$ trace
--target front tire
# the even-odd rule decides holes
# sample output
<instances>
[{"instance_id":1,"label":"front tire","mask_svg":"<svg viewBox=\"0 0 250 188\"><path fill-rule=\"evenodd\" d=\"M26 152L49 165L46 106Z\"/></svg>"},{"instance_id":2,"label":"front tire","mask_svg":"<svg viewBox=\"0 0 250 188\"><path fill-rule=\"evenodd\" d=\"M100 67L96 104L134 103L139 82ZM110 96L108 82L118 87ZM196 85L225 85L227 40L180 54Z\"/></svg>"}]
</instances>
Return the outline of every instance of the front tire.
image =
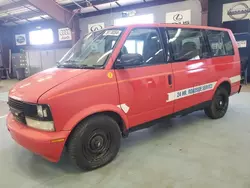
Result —
<instances>
[{"instance_id":1,"label":"front tire","mask_svg":"<svg viewBox=\"0 0 250 188\"><path fill-rule=\"evenodd\" d=\"M229 103L229 96L228 92L225 88L221 87L217 89L211 103L209 107L205 108L205 113L209 118L214 119L218 119L224 117L227 111Z\"/></svg>"},{"instance_id":2,"label":"front tire","mask_svg":"<svg viewBox=\"0 0 250 188\"><path fill-rule=\"evenodd\" d=\"M113 160L117 154L119 150L120 146L121 134L119 126L115 120L108 116L104 115L98 115L92 117L81 123L76 127L69 139L68 149L69 155L72 161L75 165L81 169L86 170L92 170L103 166L107 164Z\"/></svg>"}]
</instances>

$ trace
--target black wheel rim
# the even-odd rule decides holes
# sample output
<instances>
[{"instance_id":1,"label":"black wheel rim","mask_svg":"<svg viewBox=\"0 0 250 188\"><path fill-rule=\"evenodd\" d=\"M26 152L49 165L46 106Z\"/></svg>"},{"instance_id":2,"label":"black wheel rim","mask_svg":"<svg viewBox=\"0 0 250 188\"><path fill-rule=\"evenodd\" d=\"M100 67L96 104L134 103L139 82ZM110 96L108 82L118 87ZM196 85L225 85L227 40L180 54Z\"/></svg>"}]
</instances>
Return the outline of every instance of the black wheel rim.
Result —
<instances>
[{"instance_id":1,"label":"black wheel rim","mask_svg":"<svg viewBox=\"0 0 250 188\"><path fill-rule=\"evenodd\" d=\"M86 159L90 162L98 161L99 160L108 155L110 147L111 147L112 140L112 136L110 132L108 131L103 130L99 129L95 129L97 130L92 131L88 138L85 140L84 138L83 145L83 150L82 152Z\"/></svg>"},{"instance_id":2,"label":"black wheel rim","mask_svg":"<svg viewBox=\"0 0 250 188\"><path fill-rule=\"evenodd\" d=\"M226 96L222 95L219 95L215 97L215 108L217 112L225 112L227 110L228 104L228 98Z\"/></svg>"}]
</instances>

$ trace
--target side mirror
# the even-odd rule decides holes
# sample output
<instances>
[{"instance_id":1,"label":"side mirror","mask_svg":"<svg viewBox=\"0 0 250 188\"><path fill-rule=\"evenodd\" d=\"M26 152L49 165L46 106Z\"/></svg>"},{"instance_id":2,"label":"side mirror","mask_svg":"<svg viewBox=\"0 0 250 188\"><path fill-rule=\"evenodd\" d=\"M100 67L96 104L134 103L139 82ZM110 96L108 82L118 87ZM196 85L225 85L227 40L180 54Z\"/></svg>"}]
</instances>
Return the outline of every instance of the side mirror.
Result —
<instances>
[{"instance_id":1,"label":"side mirror","mask_svg":"<svg viewBox=\"0 0 250 188\"><path fill-rule=\"evenodd\" d=\"M119 68L122 69L120 68L135 66L144 64L143 63L143 56L139 54L123 54L120 59L120 61L119 59L116 63L116 66L115 67L119 69Z\"/></svg>"}]
</instances>

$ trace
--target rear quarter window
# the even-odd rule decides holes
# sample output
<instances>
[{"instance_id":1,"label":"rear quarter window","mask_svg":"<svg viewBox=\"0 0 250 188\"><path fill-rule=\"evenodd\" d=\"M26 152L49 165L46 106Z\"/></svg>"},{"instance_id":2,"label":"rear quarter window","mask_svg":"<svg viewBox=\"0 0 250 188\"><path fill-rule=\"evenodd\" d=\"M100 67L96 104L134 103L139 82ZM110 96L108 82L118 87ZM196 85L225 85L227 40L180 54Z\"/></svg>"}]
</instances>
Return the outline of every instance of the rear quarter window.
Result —
<instances>
[{"instance_id":1,"label":"rear quarter window","mask_svg":"<svg viewBox=\"0 0 250 188\"><path fill-rule=\"evenodd\" d=\"M234 55L234 50L232 42L228 33L229 32L223 31L215 31L209 30L208 32L207 30L207 35L210 48L211 48L211 52L213 57L225 56Z\"/></svg>"}]
</instances>

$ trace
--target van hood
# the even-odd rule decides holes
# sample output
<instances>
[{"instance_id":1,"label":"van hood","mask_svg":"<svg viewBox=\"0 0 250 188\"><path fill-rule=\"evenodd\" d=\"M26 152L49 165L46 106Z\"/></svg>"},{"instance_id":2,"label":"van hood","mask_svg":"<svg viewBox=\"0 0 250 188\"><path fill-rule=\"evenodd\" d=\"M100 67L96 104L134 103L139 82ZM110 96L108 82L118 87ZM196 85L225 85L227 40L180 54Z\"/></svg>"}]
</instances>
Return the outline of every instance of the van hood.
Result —
<instances>
[{"instance_id":1,"label":"van hood","mask_svg":"<svg viewBox=\"0 0 250 188\"><path fill-rule=\"evenodd\" d=\"M80 74L85 73L92 70L84 69L77 69L57 68L51 68L36 74L24 80L19 82L11 89L9 93L9 97L26 102L34 103L38 103L37 102L41 95L42 95L49 90L66 81Z\"/></svg>"}]
</instances>

